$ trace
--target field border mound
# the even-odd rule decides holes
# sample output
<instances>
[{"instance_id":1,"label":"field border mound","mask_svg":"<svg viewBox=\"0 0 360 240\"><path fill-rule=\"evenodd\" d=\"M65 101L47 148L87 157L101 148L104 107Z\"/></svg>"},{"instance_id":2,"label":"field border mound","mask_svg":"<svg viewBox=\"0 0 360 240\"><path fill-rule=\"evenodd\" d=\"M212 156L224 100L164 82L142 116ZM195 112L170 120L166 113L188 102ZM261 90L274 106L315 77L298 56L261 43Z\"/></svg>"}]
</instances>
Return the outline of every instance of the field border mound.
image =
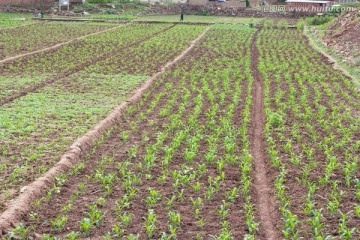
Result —
<instances>
[{"instance_id":1,"label":"field border mound","mask_svg":"<svg viewBox=\"0 0 360 240\"><path fill-rule=\"evenodd\" d=\"M210 27L207 27L204 32L191 42L190 46L172 61L167 63L164 67L146 82L142 87L135 91L133 95L125 102L116 108L103 120L89 132L74 142L69 148L69 150L62 155L59 162L54 165L44 176L40 177L30 184L22 188L20 195L11 202L9 207L0 215L0 237L6 235L11 229L16 227L23 217L27 215L30 210L30 205L35 199L39 199L48 190L53 186L56 177L63 173L67 172L70 168L80 161L81 157L91 149L101 137L105 133L113 127L121 117L129 105L134 104L141 100L142 96L150 89L162 74L167 70L174 65L188 54L210 29Z\"/></svg>"},{"instance_id":2,"label":"field border mound","mask_svg":"<svg viewBox=\"0 0 360 240\"><path fill-rule=\"evenodd\" d=\"M128 24L123 24L125 25L118 26L104 30L86 35L76 38L69 40L69 41L57 44L50 47L45 48L30 52L14 56L1 60L0 59L0 64L1 64L13 61L18 59L24 57L47 51L56 49L62 46L70 44L76 41L81 40L85 38L103 33L117 29L123 27Z\"/></svg>"}]
</instances>

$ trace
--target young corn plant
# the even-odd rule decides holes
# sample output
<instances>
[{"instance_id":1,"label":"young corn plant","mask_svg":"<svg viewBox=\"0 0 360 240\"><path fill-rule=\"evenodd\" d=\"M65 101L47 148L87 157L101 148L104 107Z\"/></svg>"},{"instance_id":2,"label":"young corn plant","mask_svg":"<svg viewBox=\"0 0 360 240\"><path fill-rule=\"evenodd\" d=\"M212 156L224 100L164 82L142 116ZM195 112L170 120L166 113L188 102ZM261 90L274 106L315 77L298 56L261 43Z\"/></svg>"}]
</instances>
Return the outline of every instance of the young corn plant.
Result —
<instances>
[{"instance_id":1,"label":"young corn plant","mask_svg":"<svg viewBox=\"0 0 360 240\"><path fill-rule=\"evenodd\" d=\"M68 217L66 216L60 215L62 216L59 216L54 220L51 221L51 224L54 230L58 232L61 232L68 221Z\"/></svg>"},{"instance_id":2,"label":"young corn plant","mask_svg":"<svg viewBox=\"0 0 360 240\"><path fill-rule=\"evenodd\" d=\"M99 210L96 204L94 204L89 206L89 212L86 214L89 216L91 223L99 227L102 225L104 217L105 217L106 212L101 212L101 210Z\"/></svg>"},{"instance_id":3,"label":"young corn plant","mask_svg":"<svg viewBox=\"0 0 360 240\"><path fill-rule=\"evenodd\" d=\"M149 194L151 195L146 198L146 202L149 208L151 208L155 206L158 202L159 201L163 198L162 197L159 191L157 191L153 189L149 188Z\"/></svg>"},{"instance_id":4,"label":"young corn plant","mask_svg":"<svg viewBox=\"0 0 360 240\"><path fill-rule=\"evenodd\" d=\"M80 223L80 228L83 233L85 237L88 237L90 234L93 227L93 225L90 219L88 218L84 218Z\"/></svg>"},{"instance_id":5,"label":"young corn plant","mask_svg":"<svg viewBox=\"0 0 360 240\"><path fill-rule=\"evenodd\" d=\"M121 226L125 228L129 227L132 221L132 219L134 215L131 213L124 212L120 217Z\"/></svg>"},{"instance_id":6,"label":"young corn plant","mask_svg":"<svg viewBox=\"0 0 360 240\"><path fill-rule=\"evenodd\" d=\"M342 216L339 222L339 228L340 238L348 240L353 239L353 237L357 229L355 228L351 228L351 229L347 227L347 224L348 218L347 214L342 214Z\"/></svg>"},{"instance_id":7,"label":"young corn plant","mask_svg":"<svg viewBox=\"0 0 360 240\"><path fill-rule=\"evenodd\" d=\"M170 223L171 227L176 228L180 228L181 226L181 214L179 213L177 213L173 211L169 211L168 216L169 214Z\"/></svg>"},{"instance_id":8,"label":"young corn plant","mask_svg":"<svg viewBox=\"0 0 360 240\"><path fill-rule=\"evenodd\" d=\"M147 237L151 239L155 234L157 229L157 225L156 227L157 222L157 218L156 214L155 214L153 209L149 209L148 215L145 223L144 224L146 231Z\"/></svg>"},{"instance_id":9,"label":"young corn plant","mask_svg":"<svg viewBox=\"0 0 360 240\"><path fill-rule=\"evenodd\" d=\"M221 205L219 211L218 209L219 216L220 214L220 219L221 221L225 221L230 211L231 210L227 207L229 207L229 203L226 203L224 199L222 202L224 203Z\"/></svg>"}]
</instances>

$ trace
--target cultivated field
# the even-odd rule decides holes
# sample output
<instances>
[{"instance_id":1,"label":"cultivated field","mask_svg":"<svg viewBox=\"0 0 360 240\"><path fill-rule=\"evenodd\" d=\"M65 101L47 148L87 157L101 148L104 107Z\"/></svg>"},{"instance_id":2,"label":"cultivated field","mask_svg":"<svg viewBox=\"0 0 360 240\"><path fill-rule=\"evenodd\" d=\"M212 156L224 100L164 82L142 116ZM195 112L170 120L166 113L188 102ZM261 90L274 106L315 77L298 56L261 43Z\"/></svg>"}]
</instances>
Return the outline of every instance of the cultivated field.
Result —
<instances>
[{"instance_id":1,"label":"cultivated field","mask_svg":"<svg viewBox=\"0 0 360 240\"><path fill-rule=\"evenodd\" d=\"M300 31L293 29L260 29L234 25L212 25L214 26L134 23L120 25L94 24L54 24L46 23L13 28L8 31L24 28L24 37L33 28L50 29L54 34L45 38L27 37L22 40L27 52L57 44L62 34L75 38L104 30L108 31L86 37L47 51L5 62L0 65L0 212L5 213L16 201L22 188L47 172L60 158L77 138L85 134L123 102L141 85L150 79L154 80L150 88L136 100L129 100L129 106L119 119L69 171L58 175L41 197L33 201L26 214L22 215L18 227L2 232L17 239L299 239L360 239L360 175L358 165L360 146L359 93L352 81L333 68L325 58L310 47L306 38ZM21 54L17 48L7 46L3 56Z\"/></svg>"},{"instance_id":2,"label":"cultivated field","mask_svg":"<svg viewBox=\"0 0 360 240\"><path fill-rule=\"evenodd\" d=\"M28 20L29 16L32 17L28 14L0 14L0 29L12 28L23 25L32 24L33 22L34 21Z\"/></svg>"},{"instance_id":3,"label":"cultivated field","mask_svg":"<svg viewBox=\"0 0 360 240\"><path fill-rule=\"evenodd\" d=\"M157 25L153 26L136 24L132 26L125 26L98 36L87 38L72 45L66 45L53 51L41 52L37 57L29 56L7 63L2 64L1 69L2 80L1 82L2 92L0 96L1 160L1 191L0 206L4 207L8 201L13 198L18 191L19 186L25 185L49 169L57 160L66 147L78 137L82 135L108 114L111 109L126 99L127 94L147 78L149 74L158 70L163 63L171 60L174 54L184 49L205 28L200 26L189 26ZM130 61L121 63L121 69L105 62L114 59L126 59L119 56L130 56L129 50L134 58L152 56L155 60L142 63ZM139 75L128 75L135 72Z\"/></svg>"},{"instance_id":4,"label":"cultivated field","mask_svg":"<svg viewBox=\"0 0 360 240\"><path fill-rule=\"evenodd\" d=\"M54 45L58 43L65 42L82 36L101 31L114 26L113 25L85 24L84 23L78 24L69 24L47 23L46 24L40 23L11 28L2 30L1 35L1 39L0 60L17 55L37 50Z\"/></svg>"}]
</instances>

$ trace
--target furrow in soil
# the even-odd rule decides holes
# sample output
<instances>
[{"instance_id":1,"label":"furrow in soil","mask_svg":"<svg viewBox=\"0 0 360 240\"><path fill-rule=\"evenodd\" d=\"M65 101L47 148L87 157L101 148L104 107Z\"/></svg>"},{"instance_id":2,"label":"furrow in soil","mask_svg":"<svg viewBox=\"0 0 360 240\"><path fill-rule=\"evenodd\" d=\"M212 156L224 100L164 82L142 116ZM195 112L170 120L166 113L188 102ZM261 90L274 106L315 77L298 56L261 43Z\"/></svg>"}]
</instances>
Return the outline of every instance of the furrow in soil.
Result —
<instances>
[{"instance_id":1,"label":"furrow in soil","mask_svg":"<svg viewBox=\"0 0 360 240\"><path fill-rule=\"evenodd\" d=\"M256 44L258 32L257 31L254 35L251 48L252 48L252 61L251 66L254 79L252 114L251 137L251 151L254 158L254 166L255 170L254 175L254 187L256 195L256 203L257 211L260 219L260 231L261 239L274 240L278 240L279 238L278 234L275 228L276 223L273 215L274 211L273 199L273 191L270 185L267 177L266 162L266 153L265 149L266 145L264 138L265 117L264 110L264 99L263 80L261 74L258 69L258 64L259 52Z\"/></svg>"}]
</instances>

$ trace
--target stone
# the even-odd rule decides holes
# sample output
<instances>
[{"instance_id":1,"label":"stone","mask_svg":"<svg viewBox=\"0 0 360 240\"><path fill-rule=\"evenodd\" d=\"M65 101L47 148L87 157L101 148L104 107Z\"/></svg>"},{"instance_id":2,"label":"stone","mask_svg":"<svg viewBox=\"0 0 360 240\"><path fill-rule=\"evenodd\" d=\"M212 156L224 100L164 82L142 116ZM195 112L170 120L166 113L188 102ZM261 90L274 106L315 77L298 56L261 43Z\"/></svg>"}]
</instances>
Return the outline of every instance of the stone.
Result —
<instances>
[{"instance_id":1,"label":"stone","mask_svg":"<svg viewBox=\"0 0 360 240\"><path fill-rule=\"evenodd\" d=\"M20 193L22 193L26 191L27 187L28 186L25 186L21 188Z\"/></svg>"}]
</instances>

